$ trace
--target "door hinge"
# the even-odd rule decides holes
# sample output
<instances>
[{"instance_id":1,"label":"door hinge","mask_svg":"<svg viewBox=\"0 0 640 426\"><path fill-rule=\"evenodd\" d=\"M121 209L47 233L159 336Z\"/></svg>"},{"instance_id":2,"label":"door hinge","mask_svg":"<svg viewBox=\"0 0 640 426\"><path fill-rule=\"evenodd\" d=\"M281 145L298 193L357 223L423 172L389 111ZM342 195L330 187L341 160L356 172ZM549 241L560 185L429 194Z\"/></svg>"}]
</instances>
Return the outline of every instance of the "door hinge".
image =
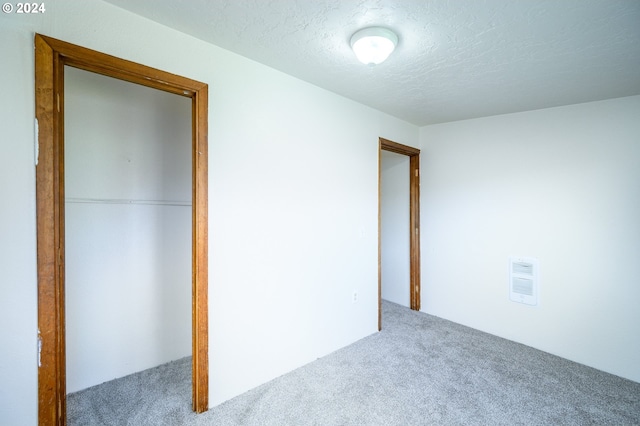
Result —
<instances>
[{"instance_id":1,"label":"door hinge","mask_svg":"<svg viewBox=\"0 0 640 426\"><path fill-rule=\"evenodd\" d=\"M417 169L415 169L415 176L418 177L419 175L419 170Z\"/></svg>"},{"instance_id":2,"label":"door hinge","mask_svg":"<svg viewBox=\"0 0 640 426\"><path fill-rule=\"evenodd\" d=\"M38 353L38 366L40 369L41 365L41 359L42 343L42 339L41 334L39 328L38 331L37 341Z\"/></svg>"},{"instance_id":3,"label":"door hinge","mask_svg":"<svg viewBox=\"0 0 640 426\"><path fill-rule=\"evenodd\" d=\"M34 131L35 134L34 139L34 146L35 166L38 166L39 152L39 125L37 117L35 118Z\"/></svg>"}]
</instances>

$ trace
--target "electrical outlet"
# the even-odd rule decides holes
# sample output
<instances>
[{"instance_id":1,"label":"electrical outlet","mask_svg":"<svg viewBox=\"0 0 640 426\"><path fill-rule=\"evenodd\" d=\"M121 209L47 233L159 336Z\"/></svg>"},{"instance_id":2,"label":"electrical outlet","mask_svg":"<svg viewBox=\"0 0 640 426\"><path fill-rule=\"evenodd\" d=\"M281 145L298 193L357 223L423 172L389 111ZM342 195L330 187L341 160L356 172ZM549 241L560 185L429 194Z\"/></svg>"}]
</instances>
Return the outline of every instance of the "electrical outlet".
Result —
<instances>
[{"instance_id":1,"label":"electrical outlet","mask_svg":"<svg viewBox=\"0 0 640 426\"><path fill-rule=\"evenodd\" d=\"M357 303L358 299L358 292L356 291L353 292L352 301L353 303Z\"/></svg>"}]
</instances>

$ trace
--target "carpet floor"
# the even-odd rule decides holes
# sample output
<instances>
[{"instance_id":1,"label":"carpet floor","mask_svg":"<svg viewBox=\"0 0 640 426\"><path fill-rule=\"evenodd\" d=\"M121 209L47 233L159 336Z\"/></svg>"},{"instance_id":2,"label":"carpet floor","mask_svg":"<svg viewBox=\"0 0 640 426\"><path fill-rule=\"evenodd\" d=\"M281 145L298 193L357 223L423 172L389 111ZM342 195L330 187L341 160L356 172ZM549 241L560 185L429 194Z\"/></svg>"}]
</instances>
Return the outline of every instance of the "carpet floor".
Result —
<instances>
[{"instance_id":1,"label":"carpet floor","mask_svg":"<svg viewBox=\"0 0 640 426\"><path fill-rule=\"evenodd\" d=\"M243 394L198 415L191 412L191 382L190 357L68 395L68 425L279 425L630 425L640 425L640 384L575 363L544 352L385 301L383 305L383 330Z\"/></svg>"}]
</instances>

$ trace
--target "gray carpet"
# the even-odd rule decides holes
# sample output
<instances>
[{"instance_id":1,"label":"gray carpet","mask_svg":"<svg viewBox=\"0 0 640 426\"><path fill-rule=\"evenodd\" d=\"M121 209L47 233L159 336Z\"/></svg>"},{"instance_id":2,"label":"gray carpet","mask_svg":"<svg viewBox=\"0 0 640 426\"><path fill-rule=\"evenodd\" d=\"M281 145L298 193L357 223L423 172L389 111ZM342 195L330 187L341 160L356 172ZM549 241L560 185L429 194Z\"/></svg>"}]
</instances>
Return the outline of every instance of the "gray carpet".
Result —
<instances>
[{"instance_id":1,"label":"gray carpet","mask_svg":"<svg viewBox=\"0 0 640 426\"><path fill-rule=\"evenodd\" d=\"M91 388L68 396L68 417L70 425L398 425L640 425L640 384L627 380L509 341L384 301L383 306L383 331L353 344L198 415L191 412L190 358L184 359Z\"/></svg>"}]
</instances>

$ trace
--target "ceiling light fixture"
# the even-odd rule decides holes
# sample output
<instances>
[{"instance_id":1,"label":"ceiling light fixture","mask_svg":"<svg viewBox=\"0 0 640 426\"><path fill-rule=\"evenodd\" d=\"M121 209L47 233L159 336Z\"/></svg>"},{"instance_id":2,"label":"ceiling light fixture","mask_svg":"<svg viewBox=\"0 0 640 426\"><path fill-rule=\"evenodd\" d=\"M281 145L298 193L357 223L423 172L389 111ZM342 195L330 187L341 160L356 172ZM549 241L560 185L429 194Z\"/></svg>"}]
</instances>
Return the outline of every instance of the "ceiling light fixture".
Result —
<instances>
[{"instance_id":1,"label":"ceiling light fixture","mask_svg":"<svg viewBox=\"0 0 640 426\"><path fill-rule=\"evenodd\" d=\"M380 27L369 27L357 31L351 38L351 46L358 59L363 63L369 65L376 65L381 63L386 60L393 51L398 42L398 38L396 34L390 30Z\"/></svg>"}]
</instances>

